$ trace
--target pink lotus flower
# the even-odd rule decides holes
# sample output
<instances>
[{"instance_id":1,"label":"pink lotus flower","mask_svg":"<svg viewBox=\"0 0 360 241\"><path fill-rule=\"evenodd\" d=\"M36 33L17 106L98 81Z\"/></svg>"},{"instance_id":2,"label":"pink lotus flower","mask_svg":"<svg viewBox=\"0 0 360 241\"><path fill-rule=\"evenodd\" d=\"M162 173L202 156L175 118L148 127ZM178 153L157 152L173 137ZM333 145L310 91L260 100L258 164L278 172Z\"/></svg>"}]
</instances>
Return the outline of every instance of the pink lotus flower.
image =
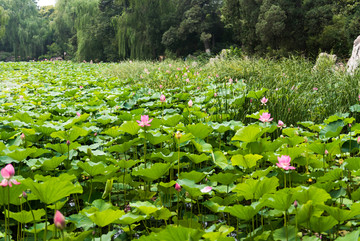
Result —
<instances>
[{"instance_id":1,"label":"pink lotus flower","mask_svg":"<svg viewBox=\"0 0 360 241\"><path fill-rule=\"evenodd\" d=\"M192 107L193 104L192 100L189 100L188 105L190 107Z\"/></svg>"},{"instance_id":2,"label":"pink lotus flower","mask_svg":"<svg viewBox=\"0 0 360 241\"><path fill-rule=\"evenodd\" d=\"M294 207L297 208L298 207L298 203L296 199L294 202Z\"/></svg>"},{"instance_id":3,"label":"pink lotus flower","mask_svg":"<svg viewBox=\"0 0 360 241\"><path fill-rule=\"evenodd\" d=\"M185 80L188 84L190 82L189 78L188 78Z\"/></svg>"},{"instance_id":4,"label":"pink lotus flower","mask_svg":"<svg viewBox=\"0 0 360 241\"><path fill-rule=\"evenodd\" d=\"M83 86L80 85L79 88L82 89L83 89Z\"/></svg>"},{"instance_id":5,"label":"pink lotus flower","mask_svg":"<svg viewBox=\"0 0 360 241\"><path fill-rule=\"evenodd\" d=\"M230 77L229 82L230 85L231 83L232 85L233 81Z\"/></svg>"},{"instance_id":6,"label":"pink lotus flower","mask_svg":"<svg viewBox=\"0 0 360 241\"><path fill-rule=\"evenodd\" d=\"M5 167L1 169L1 174L3 178L2 183L1 181L0 186L4 186L2 187L8 186L12 187L12 184L17 185L21 184L14 179L11 178L15 175L15 170L11 163L5 166Z\"/></svg>"},{"instance_id":7,"label":"pink lotus flower","mask_svg":"<svg viewBox=\"0 0 360 241\"><path fill-rule=\"evenodd\" d=\"M23 132L20 137L23 141L25 138L25 134Z\"/></svg>"},{"instance_id":8,"label":"pink lotus flower","mask_svg":"<svg viewBox=\"0 0 360 241\"><path fill-rule=\"evenodd\" d=\"M358 136L357 141L358 144L360 144L360 136Z\"/></svg>"},{"instance_id":9,"label":"pink lotus flower","mask_svg":"<svg viewBox=\"0 0 360 241\"><path fill-rule=\"evenodd\" d=\"M284 126L284 121L283 123L280 119L278 122L277 128L278 126L281 130Z\"/></svg>"},{"instance_id":10,"label":"pink lotus flower","mask_svg":"<svg viewBox=\"0 0 360 241\"><path fill-rule=\"evenodd\" d=\"M200 190L202 193L210 193L208 192L212 191L212 187L208 186L207 186Z\"/></svg>"},{"instance_id":11,"label":"pink lotus flower","mask_svg":"<svg viewBox=\"0 0 360 241\"><path fill-rule=\"evenodd\" d=\"M327 155L329 154L328 150L325 150L324 154Z\"/></svg>"},{"instance_id":12,"label":"pink lotus flower","mask_svg":"<svg viewBox=\"0 0 360 241\"><path fill-rule=\"evenodd\" d=\"M78 112L76 112L76 115L79 117L82 115Z\"/></svg>"},{"instance_id":13,"label":"pink lotus flower","mask_svg":"<svg viewBox=\"0 0 360 241\"><path fill-rule=\"evenodd\" d=\"M181 186L177 183L176 182L175 187L176 191L180 192L181 190Z\"/></svg>"},{"instance_id":14,"label":"pink lotus flower","mask_svg":"<svg viewBox=\"0 0 360 241\"><path fill-rule=\"evenodd\" d=\"M165 95L162 94L160 97L160 101L162 102L166 102L166 98Z\"/></svg>"},{"instance_id":15,"label":"pink lotus flower","mask_svg":"<svg viewBox=\"0 0 360 241\"><path fill-rule=\"evenodd\" d=\"M291 159L290 156L283 155L280 157L278 157L278 163L275 164L280 168L285 169L283 170L295 169L295 167L291 166L290 167L290 163Z\"/></svg>"},{"instance_id":16,"label":"pink lotus flower","mask_svg":"<svg viewBox=\"0 0 360 241\"><path fill-rule=\"evenodd\" d=\"M268 101L269 100L265 97L264 96L261 100L261 104L263 105L267 105L266 104Z\"/></svg>"},{"instance_id":17,"label":"pink lotus flower","mask_svg":"<svg viewBox=\"0 0 360 241\"><path fill-rule=\"evenodd\" d=\"M54 224L58 229L62 230L64 229L66 224L65 219L65 218L61 212L57 210L54 217Z\"/></svg>"},{"instance_id":18,"label":"pink lotus flower","mask_svg":"<svg viewBox=\"0 0 360 241\"><path fill-rule=\"evenodd\" d=\"M259 120L265 123L268 122L272 121L274 119L269 117L272 117L270 116L272 115L267 112L265 112L260 116Z\"/></svg>"},{"instance_id":19,"label":"pink lotus flower","mask_svg":"<svg viewBox=\"0 0 360 241\"><path fill-rule=\"evenodd\" d=\"M22 99L25 97L22 95L20 95L19 98Z\"/></svg>"},{"instance_id":20,"label":"pink lotus flower","mask_svg":"<svg viewBox=\"0 0 360 241\"><path fill-rule=\"evenodd\" d=\"M161 85L159 85L160 90L163 86Z\"/></svg>"},{"instance_id":21,"label":"pink lotus flower","mask_svg":"<svg viewBox=\"0 0 360 241\"><path fill-rule=\"evenodd\" d=\"M360 94L358 97L358 98L360 102Z\"/></svg>"},{"instance_id":22,"label":"pink lotus flower","mask_svg":"<svg viewBox=\"0 0 360 241\"><path fill-rule=\"evenodd\" d=\"M138 119L137 121L139 125L139 126L143 127L147 126L151 126L150 124L153 119L150 119L149 121L149 116L147 115L142 115L141 118L140 122Z\"/></svg>"},{"instance_id":23,"label":"pink lotus flower","mask_svg":"<svg viewBox=\"0 0 360 241\"><path fill-rule=\"evenodd\" d=\"M217 93L215 91L214 96L215 97L217 97Z\"/></svg>"},{"instance_id":24,"label":"pink lotus flower","mask_svg":"<svg viewBox=\"0 0 360 241\"><path fill-rule=\"evenodd\" d=\"M319 89L316 87L314 87L313 90L316 91Z\"/></svg>"}]
</instances>

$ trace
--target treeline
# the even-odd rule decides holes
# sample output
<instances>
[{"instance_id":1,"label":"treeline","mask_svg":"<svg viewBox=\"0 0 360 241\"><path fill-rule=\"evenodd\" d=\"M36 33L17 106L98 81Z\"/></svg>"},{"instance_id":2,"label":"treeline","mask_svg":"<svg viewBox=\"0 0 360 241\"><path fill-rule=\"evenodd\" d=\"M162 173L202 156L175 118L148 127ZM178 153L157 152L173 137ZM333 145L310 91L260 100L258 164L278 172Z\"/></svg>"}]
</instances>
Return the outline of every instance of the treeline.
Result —
<instances>
[{"instance_id":1,"label":"treeline","mask_svg":"<svg viewBox=\"0 0 360 241\"><path fill-rule=\"evenodd\" d=\"M230 46L236 46L249 54L285 56L291 54L303 54L307 56L315 56L321 51L332 52L344 58L349 58L353 41L360 33L360 3L356 0L57 0L56 6L38 8L34 0L0 0L0 60L27 60L59 57L81 61L117 61L127 59L157 59L161 56L174 57L185 57L191 54L210 55Z\"/></svg>"}]
</instances>

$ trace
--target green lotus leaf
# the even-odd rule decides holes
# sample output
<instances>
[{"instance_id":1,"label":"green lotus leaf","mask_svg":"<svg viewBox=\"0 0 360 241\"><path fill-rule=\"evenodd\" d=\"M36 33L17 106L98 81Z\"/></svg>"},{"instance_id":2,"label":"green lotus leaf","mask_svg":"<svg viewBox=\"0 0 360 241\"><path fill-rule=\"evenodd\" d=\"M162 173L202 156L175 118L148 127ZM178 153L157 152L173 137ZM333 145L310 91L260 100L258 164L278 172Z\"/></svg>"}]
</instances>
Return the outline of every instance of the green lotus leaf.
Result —
<instances>
[{"instance_id":1,"label":"green lotus leaf","mask_svg":"<svg viewBox=\"0 0 360 241\"><path fill-rule=\"evenodd\" d=\"M198 172L193 170L194 171L188 172L184 172L180 173L180 179L185 179L192 180L196 183L197 183L204 179L206 175L202 172Z\"/></svg>"},{"instance_id":2,"label":"green lotus leaf","mask_svg":"<svg viewBox=\"0 0 360 241\"><path fill-rule=\"evenodd\" d=\"M339 168L328 171L328 172L323 175L317 179L319 183L320 182L333 182L337 180L341 180L343 174L343 170L342 170Z\"/></svg>"},{"instance_id":3,"label":"green lotus leaf","mask_svg":"<svg viewBox=\"0 0 360 241\"><path fill-rule=\"evenodd\" d=\"M164 120L163 122L165 126L171 127L175 127L183 118L181 115L177 114L173 115L168 115L164 116L163 120Z\"/></svg>"},{"instance_id":4,"label":"green lotus leaf","mask_svg":"<svg viewBox=\"0 0 360 241\"><path fill-rule=\"evenodd\" d=\"M246 200L255 199L253 198L258 199L262 197L264 195L270 193L275 193L276 189L279 185L279 181L276 177L266 178L268 177L264 177L258 180L251 179L247 179L244 183L237 184L233 191L238 193L238 195L243 196Z\"/></svg>"},{"instance_id":5,"label":"green lotus leaf","mask_svg":"<svg viewBox=\"0 0 360 241\"><path fill-rule=\"evenodd\" d=\"M245 206L238 204L239 205L229 206L225 207L224 212L227 212L236 217L242 220L248 221L252 219L257 213L260 209L257 205L257 207L249 206Z\"/></svg>"},{"instance_id":6,"label":"green lotus leaf","mask_svg":"<svg viewBox=\"0 0 360 241\"><path fill-rule=\"evenodd\" d=\"M44 154L51 153L51 151L47 149L37 148L36 149L34 148L36 151L30 154L30 157L35 158L40 156Z\"/></svg>"},{"instance_id":7,"label":"green lotus leaf","mask_svg":"<svg viewBox=\"0 0 360 241\"><path fill-rule=\"evenodd\" d=\"M195 137L200 139L204 139L212 132L212 128L209 126L205 124L201 123L199 123L195 124L189 125L186 127L188 132L192 133Z\"/></svg>"},{"instance_id":8,"label":"green lotus leaf","mask_svg":"<svg viewBox=\"0 0 360 241\"><path fill-rule=\"evenodd\" d=\"M157 220L167 220L171 217L177 214L175 212L171 212L169 209L162 207L164 208L162 208L154 213L152 213L152 216Z\"/></svg>"},{"instance_id":9,"label":"green lotus leaf","mask_svg":"<svg viewBox=\"0 0 360 241\"><path fill-rule=\"evenodd\" d=\"M44 146L47 148L50 148L63 155L64 154L71 150L75 149L81 146L82 145L76 142L71 142L70 145L68 145L65 143L59 144L61 143L55 144L48 143Z\"/></svg>"},{"instance_id":10,"label":"green lotus leaf","mask_svg":"<svg viewBox=\"0 0 360 241\"><path fill-rule=\"evenodd\" d=\"M140 143L140 138L135 138L131 140L118 145L114 145L109 148L106 149L106 151L113 152L124 153L130 149L133 146L139 143Z\"/></svg>"},{"instance_id":11,"label":"green lotus leaf","mask_svg":"<svg viewBox=\"0 0 360 241\"><path fill-rule=\"evenodd\" d=\"M360 208L359 203L355 203L354 205L353 203L351 210L341 209L337 207L332 207L325 205L318 205L316 206L324 210L329 214L339 223L349 220L354 217L360 214Z\"/></svg>"},{"instance_id":12,"label":"green lotus leaf","mask_svg":"<svg viewBox=\"0 0 360 241\"><path fill-rule=\"evenodd\" d=\"M325 151L325 144L320 142L315 142L311 143L311 144L307 146L307 148L315 153L319 154L324 155Z\"/></svg>"},{"instance_id":13,"label":"green lotus leaf","mask_svg":"<svg viewBox=\"0 0 360 241\"><path fill-rule=\"evenodd\" d=\"M28 178L21 182L26 186L39 198L42 203L51 204L58 201L63 198L67 197L75 193L82 193L83 191L82 187L78 183L76 184L72 183L72 181L58 177L52 177L41 183L34 182L32 179Z\"/></svg>"},{"instance_id":14,"label":"green lotus leaf","mask_svg":"<svg viewBox=\"0 0 360 241\"><path fill-rule=\"evenodd\" d=\"M340 133L345 125L345 124L342 120L339 120L332 122L325 126L326 127L322 129L319 134L324 136L328 138L333 137L337 137Z\"/></svg>"},{"instance_id":15,"label":"green lotus leaf","mask_svg":"<svg viewBox=\"0 0 360 241\"><path fill-rule=\"evenodd\" d=\"M283 189L279 190L273 194L270 194L264 195L264 199L266 199L267 200L263 203L267 206L273 208L277 210L283 211L287 211L294 202L295 201L292 194L292 190L288 188L287 189Z\"/></svg>"},{"instance_id":16,"label":"green lotus leaf","mask_svg":"<svg viewBox=\"0 0 360 241\"><path fill-rule=\"evenodd\" d=\"M139 160L114 160L116 159L112 160L111 161L120 168L122 169L126 169L130 168L134 166L141 161Z\"/></svg>"},{"instance_id":17,"label":"green lotus leaf","mask_svg":"<svg viewBox=\"0 0 360 241\"><path fill-rule=\"evenodd\" d=\"M94 211L94 212L97 211L101 212L106 210L109 209L117 210L112 204L107 202L102 199L97 199L92 202L91 207L95 208ZM89 211L85 210L87 213L91 213Z\"/></svg>"},{"instance_id":18,"label":"green lotus leaf","mask_svg":"<svg viewBox=\"0 0 360 241\"><path fill-rule=\"evenodd\" d=\"M126 213L122 210L117 210L107 209L103 211L97 211L93 213L88 214L88 216L97 226L104 227L116 221Z\"/></svg>"},{"instance_id":19,"label":"green lotus leaf","mask_svg":"<svg viewBox=\"0 0 360 241\"><path fill-rule=\"evenodd\" d=\"M56 156L50 159L45 160L42 164L42 166L41 166L43 170L48 171L55 170L66 158L67 160L67 156L63 156L57 157Z\"/></svg>"},{"instance_id":20,"label":"green lotus leaf","mask_svg":"<svg viewBox=\"0 0 360 241\"><path fill-rule=\"evenodd\" d=\"M237 155L232 156L231 161L233 166L234 165L240 166L247 169L247 168L251 168L255 166L256 166L258 160L262 159L263 157L263 156L256 154L248 154L244 156L239 154Z\"/></svg>"},{"instance_id":21,"label":"green lotus leaf","mask_svg":"<svg viewBox=\"0 0 360 241\"><path fill-rule=\"evenodd\" d=\"M225 185L229 185L233 183L238 177L236 174L230 173L225 173L221 172L217 174L214 174L208 178L213 182L217 182Z\"/></svg>"},{"instance_id":22,"label":"green lotus leaf","mask_svg":"<svg viewBox=\"0 0 360 241\"><path fill-rule=\"evenodd\" d=\"M5 131L0 131L0 139L5 140L12 138L12 137L19 132L15 131L11 131L3 130Z\"/></svg>"},{"instance_id":23,"label":"green lotus leaf","mask_svg":"<svg viewBox=\"0 0 360 241\"><path fill-rule=\"evenodd\" d=\"M47 136L48 136L52 135L50 134L57 131L62 128L49 123L45 123L47 124L39 125L33 125L33 127L36 131L41 133Z\"/></svg>"},{"instance_id":24,"label":"green lotus leaf","mask_svg":"<svg viewBox=\"0 0 360 241\"><path fill-rule=\"evenodd\" d=\"M307 187L301 186L296 188L296 192L294 193L294 197L300 204L304 204L308 202L306 201L312 200L313 204L322 204L326 201L331 198L330 194L329 194L324 190L320 188L317 188L313 186Z\"/></svg>"},{"instance_id":25,"label":"green lotus leaf","mask_svg":"<svg viewBox=\"0 0 360 241\"><path fill-rule=\"evenodd\" d=\"M163 187L168 188L173 187L176 183L177 182L173 180L167 183L161 182L157 184Z\"/></svg>"},{"instance_id":26,"label":"green lotus leaf","mask_svg":"<svg viewBox=\"0 0 360 241\"><path fill-rule=\"evenodd\" d=\"M334 227L338 222L331 216L322 216L318 217L316 216L312 216L310 219L310 226L309 228L314 231L319 233L327 231Z\"/></svg>"},{"instance_id":27,"label":"green lotus leaf","mask_svg":"<svg viewBox=\"0 0 360 241\"><path fill-rule=\"evenodd\" d=\"M166 228L158 233L152 233L152 234L148 236L144 236L138 240L141 241L171 241L175 241L194 240L200 240L201 236L205 233L204 232L199 230L200 229L185 228L187 227L177 226L178 227L168 225Z\"/></svg>"},{"instance_id":28,"label":"green lotus leaf","mask_svg":"<svg viewBox=\"0 0 360 241\"><path fill-rule=\"evenodd\" d=\"M190 133L186 133L188 134L182 134L181 138L178 140L176 138L176 142L182 144L187 142L195 138L194 137L191 133Z\"/></svg>"},{"instance_id":29,"label":"green lotus leaf","mask_svg":"<svg viewBox=\"0 0 360 241\"><path fill-rule=\"evenodd\" d=\"M132 171L132 175L135 176L139 176L146 181L153 181L160 178L161 177L170 169L171 164L157 163L156 162L153 166L152 164L150 168L135 170Z\"/></svg>"},{"instance_id":30,"label":"green lotus leaf","mask_svg":"<svg viewBox=\"0 0 360 241\"><path fill-rule=\"evenodd\" d=\"M24 149L16 149L15 151L8 153L6 153L6 156L8 156L15 160L19 162L24 160L33 153L37 152L36 151L36 148L28 148Z\"/></svg>"},{"instance_id":31,"label":"green lotus leaf","mask_svg":"<svg viewBox=\"0 0 360 241\"><path fill-rule=\"evenodd\" d=\"M118 168L112 165L108 166L107 166L101 162L97 163L91 162L92 161L89 161L85 162L78 162L77 165L92 177L94 177L98 175L107 175L112 172L114 172L118 170Z\"/></svg>"},{"instance_id":32,"label":"green lotus leaf","mask_svg":"<svg viewBox=\"0 0 360 241\"><path fill-rule=\"evenodd\" d=\"M10 210L10 217L18 222L23 223L29 223L34 221L31 211L27 211L23 210L20 212L11 212ZM40 209L36 210L33 210L34 218L35 216L35 221L40 221L42 217L46 215L46 213L44 209ZM8 211L6 209L6 215L8 215Z\"/></svg>"},{"instance_id":33,"label":"green lotus leaf","mask_svg":"<svg viewBox=\"0 0 360 241\"><path fill-rule=\"evenodd\" d=\"M159 158L163 160L168 163L173 163L177 161L179 161L177 160L186 154L182 152L179 153L177 152L172 152L168 155L165 155L161 152L155 152L151 154L150 159L157 159Z\"/></svg>"},{"instance_id":34,"label":"green lotus leaf","mask_svg":"<svg viewBox=\"0 0 360 241\"><path fill-rule=\"evenodd\" d=\"M129 213L125 213L127 214L121 216L117 222L118 223L124 225L129 225L145 219L146 216L138 215L134 214L130 212Z\"/></svg>"},{"instance_id":35,"label":"green lotus leaf","mask_svg":"<svg viewBox=\"0 0 360 241\"><path fill-rule=\"evenodd\" d=\"M107 124L115 122L117 119L117 117L115 116L106 115L102 115L98 118L95 118L93 119L94 121L102 124L103 125L107 125Z\"/></svg>"},{"instance_id":36,"label":"green lotus leaf","mask_svg":"<svg viewBox=\"0 0 360 241\"><path fill-rule=\"evenodd\" d=\"M197 185L193 180L185 179L178 179L177 182L180 186L186 190L192 198L196 198L203 195L205 194L201 192L201 188L202 189L207 186L205 185Z\"/></svg>"},{"instance_id":37,"label":"green lotus leaf","mask_svg":"<svg viewBox=\"0 0 360 241\"><path fill-rule=\"evenodd\" d=\"M212 148L211 144L207 143L203 140L198 138L195 138L192 142L199 153L200 152L205 152L209 153L212 152Z\"/></svg>"},{"instance_id":38,"label":"green lotus leaf","mask_svg":"<svg viewBox=\"0 0 360 241\"><path fill-rule=\"evenodd\" d=\"M64 239L66 240L64 241L82 241L86 239L93 231L89 230L90 231L83 231L79 234L77 235L74 233L65 233ZM111 231L110 233L112 233ZM110 238L111 240L111 237Z\"/></svg>"},{"instance_id":39,"label":"green lotus leaf","mask_svg":"<svg viewBox=\"0 0 360 241\"><path fill-rule=\"evenodd\" d=\"M213 159L214 163L222 169L223 169L223 170L228 168L231 167L230 163L226 157L223 153L224 152L219 151L215 151L212 156L213 156Z\"/></svg>"},{"instance_id":40,"label":"green lotus leaf","mask_svg":"<svg viewBox=\"0 0 360 241\"><path fill-rule=\"evenodd\" d=\"M59 138L59 139L67 141L68 140L71 142L75 141L79 136L86 136L91 132L80 127L74 126L69 130L65 131L52 132L50 136L53 138Z\"/></svg>"},{"instance_id":41,"label":"green lotus leaf","mask_svg":"<svg viewBox=\"0 0 360 241\"><path fill-rule=\"evenodd\" d=\"M341 237L341 236L334 240L337 241L343 241L354 240L358 240L359 238L360 231L358 230L351 232L346 234L345 236Z\"/></svg>"},{"instance_id":42,"label":"green lotus leaf","mask_svg":"<svg viewBox=\"0 0 360 241\"><path fill-rule=\"evenodd\" d=\"M262 134L262 129L260 126L256 125L250 125L241 128L237 131L235 135L231 140L234 141L251 142L256 141Z\"/></svg>"},{"instance_id":43,"label":"green lotus leaf","mask_svg":"<svg viewBox=\"0 0 360 241\"><path fill-rule=\"evenodd\" d=\"M297 214L296 217L298 224L302 224L306 226L307 228L307 225L311 217L316 216L321 216L324 211L323 209L320 209L314 206L314 205L311 199L308 202L302 205L301 204L297 210Z\"/></svg>"},{"instance_id":44,"label":"green lotus leaf","mask_svg":"<svg viewBox=\"0 0 360 241\"><path fill-rule=\"evenodd\" d=\"M137 134L140 129L141 128L137 122L133 121L125 121L120 127L119 129L122 131L130 134L133 135Z\"/></svg>"},{"instance_id":45,"label":"green lotus leaf","mask_svg":"<svg viewBox=\"0 0 360 241\"><path fill-rule=\"evenodd\" d=\"M68 221L73 222L76 226L76 227L84 229L85 231L93 228L94 224L92 220L84 214L74 214L68 217L67 218ZM92 233L92 230L91 231Z\"/></svg>"},{"instance_id":46,"label":"green lotus leaf","mask_svg":"<svg viewBox=\"0 0 360 241\"><path fill-rule=\"evenodd\" d=\"M294 241L297 239L301 239L296 237L297 233L296 232L296 227L294 226L288 225L290 226L280 228L274 231L273 236L274 240L277 241L281 241L285 240L290 241Z\"/></svg>"},{"instance_id":47,"label":"green lotus leaf","mask_svg":"<svg viewBox=\"0 0 360 241\"><path fill-rule=\"evenodd\" d=\"M85 121L90 115L87 113L81 113L80 117L77 116L73 118L68 120L68 121L64 123L64 127L67 129L71 128L72 127L77 123Z\"/></svg>"},{"instance_id":48,"label":"green lotus leaf","mask_svg":"<svg viewBox=\"0 0 360 241\"><path fill-rule=\"evenodd\" d=\"M148 141L153 145L157 145L158 144L166 141L170 139L171 139L171 135L162 135L160 131L156 132L150 132L142 133L138 136L144 138Z\"/></svg>"},{"instance_id":49,"label":"green lotus leaf","mask_svg":"<svg viewBox=\"0 0 360 241\"><path fill-rule=\"evenodd\" d=\"M206 153L203 153L200 155L188 153L185 154L193 163L198 164L202 162L206 161L210 159L210 156L205 154Z\"/></svg>"},{"instance_id":50,"label":"green lotus leaf","mask_svg":"<svg viewBox=\"0 0 360 241\"><path fill-rule=\"evenodd\" d=\"M124 131L119 128L121 127L114 126L110 128L109 128L102 132L100 133L105 134L114 138L120 136L123 132Z\"/></svg>"},{"instance_id":51,"label":"green lotus leaf","mask_svg":"<svg viewBox=\"0 0 360 241\"><path fill-rule=\"evenodd\" d=\"M10 189L10 203L15 205L19 205L25 201L24 199L20 199L19 196L27 189L25 185L23 185L23 181L19 181L22 183L19 185L13 185ZM0 187L0 205L7 205L8 203L8 187ZM18 180L15 175L14 179L17 180Z\"/></svg>"},{"instance_id":52,"label":"green lotus leaf","mask_svg":"<svg viewBox=\"0 0 360 241\"><path fill-rule=\"evenodd\" d=\"M19 112L17 113L13 116L14 118L26 123L30 124L34 122L33 117L32 117L26 112Z\"/></svg>"},{"instance_id":53,"label":"green lotus leaf","mask_svg":"<svg viewBox=\"0 0 360 241\"><path fill-rule=\"evenodd\" d=\"M161 207L157 207L149 202L147 201L143 202L140 201L136 202L130 203L130 206L136 208L141 212L146 215L149 215L161 209Z\"/></svg>"},{"instance_id":54,"label":"green lotus leaf","mask_svg":"<svg viewBox=\"0 0 360 241\"><path fill-rule=\"evenodd\" d=\"M252 98L257 99L261 98L265 95L263 94L269 89L263 88L261 90L255 91L249 91L249 92L246 97L248 98Z\"/></svg>"},{"instance_id":55,"label":"green lotus leaf","mask_svg":"<svg viewBox=\"0 0 360 241\"><path fill-rule=\"evenodd\" d=\"M358 157L349 157L351 158L347 158L344 162L344 164L345 168L352 171L356 171L360 169L360 158Z\"/></svg>"}]
</instances>

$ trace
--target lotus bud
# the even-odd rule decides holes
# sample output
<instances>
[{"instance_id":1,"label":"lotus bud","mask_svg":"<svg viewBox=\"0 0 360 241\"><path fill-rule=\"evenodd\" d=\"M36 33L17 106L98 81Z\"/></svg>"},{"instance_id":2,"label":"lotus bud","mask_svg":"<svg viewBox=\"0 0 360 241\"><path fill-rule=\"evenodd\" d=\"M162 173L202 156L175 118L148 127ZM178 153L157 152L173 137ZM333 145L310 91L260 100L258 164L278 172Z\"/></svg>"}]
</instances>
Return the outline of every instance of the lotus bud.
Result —
<instances>
[{"instance_id":1,"label":"lotus bud","mask_svg":"<svg viewBox=\"0 0 360 241\"><path fill-rule=\"evenodd\" d=\"M297 208L298 207L298 203L296 199L294 202L294 207Z\"/></svg>"},{"instance_id":2,"label":"lotus bud","mask_svg":"<svg viewBox=\"0 0 360 241\"><path fill-rule=\"evenodd\" d=\"M67 139L66 143L69 147L70 145L70 141L68 140Z\"/></svg>"},{"instance_id":3,"label":"lotus bud","mask_svg":"<svg viewBox=\"0 0 360 241\"><path fill-rule=\"evenodd\" d=\"M175 135L176 138L179 139L182 137L182 133L179 131L177 131Z\"/></svg>"},{"instance_id":4,"label":"lotus bud","mask_svg":"<svg viewBox=\"0 0 360 241\"><path fill-rule=\"evenodd\" d=\"M66 224L65 222L65 218L61 212L57 210L54 217L54 224L58 229L62 230L64 229Z\"/></svg>"},{"instance_id":5,"label":"lotus bud","mask_svg":"<svg viewBox=\"0 0 360 241\"><path fill-rule=\"evenodd\" d=\"M175 187L176 191L180 192L181 190L181 186L177 183L176 182Z\"/></svg>"}]
</instances>

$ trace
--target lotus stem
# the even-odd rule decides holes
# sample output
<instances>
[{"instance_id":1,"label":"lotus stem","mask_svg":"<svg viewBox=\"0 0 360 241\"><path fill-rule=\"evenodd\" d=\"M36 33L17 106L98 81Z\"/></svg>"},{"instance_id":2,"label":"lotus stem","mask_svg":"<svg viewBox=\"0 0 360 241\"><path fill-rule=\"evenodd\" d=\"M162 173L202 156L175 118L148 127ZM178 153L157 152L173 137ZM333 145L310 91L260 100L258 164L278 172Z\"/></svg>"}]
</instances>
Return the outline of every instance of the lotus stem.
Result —
<instances>
[{"instance_id":1,"label":"lotus stem","mask_svg":"<svg viewBox=\"0 0 360 241\"><path fill-rule=\"evenodd\" d=\"M91 177L90 187L90 191L88 199L88 201L89 203L91 199L93 184L93 180L91 176L90 179Z\"/></svg>"},{"instance_id":2,"label":"lotus stem","mask_svg":"<svg viewBox=\"0 0 360 241\"><path fill-rule=\"evenodd\" d=\"M37 237L36 222L35 217L32 209L31 206L27 200L26 201L26 202L31 212L33 218L34 232L34 240L37 241Z\"/></svg>"}]
</instances>

